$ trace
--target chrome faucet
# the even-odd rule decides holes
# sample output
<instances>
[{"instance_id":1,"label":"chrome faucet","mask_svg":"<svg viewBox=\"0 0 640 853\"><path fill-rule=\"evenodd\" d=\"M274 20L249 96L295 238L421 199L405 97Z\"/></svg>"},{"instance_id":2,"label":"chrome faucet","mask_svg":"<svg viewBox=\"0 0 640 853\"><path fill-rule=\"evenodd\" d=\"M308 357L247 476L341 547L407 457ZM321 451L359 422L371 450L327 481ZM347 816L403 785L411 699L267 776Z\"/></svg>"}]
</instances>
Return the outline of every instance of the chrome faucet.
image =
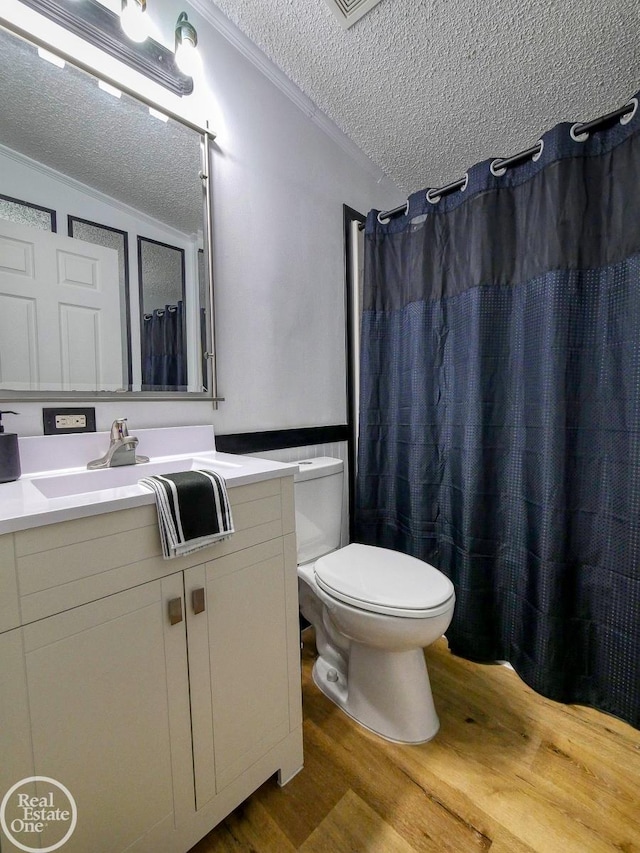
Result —
<instances>
[{"instance_id":1,"label":"chrome faucet","mask_svg":"<svg viewBox=\"0 0 640 853\"><path fill-rule=\"evenodd\" d=\"M114 421L111 427L110 440L110 445L105 455L98 459L90 461L87 465L87 469L97 469L149 462L149 457L136 455L136 449L139 439L134 436L129 436L126 422L127 418L119 418Z\"/></svg>"}]
</instances>

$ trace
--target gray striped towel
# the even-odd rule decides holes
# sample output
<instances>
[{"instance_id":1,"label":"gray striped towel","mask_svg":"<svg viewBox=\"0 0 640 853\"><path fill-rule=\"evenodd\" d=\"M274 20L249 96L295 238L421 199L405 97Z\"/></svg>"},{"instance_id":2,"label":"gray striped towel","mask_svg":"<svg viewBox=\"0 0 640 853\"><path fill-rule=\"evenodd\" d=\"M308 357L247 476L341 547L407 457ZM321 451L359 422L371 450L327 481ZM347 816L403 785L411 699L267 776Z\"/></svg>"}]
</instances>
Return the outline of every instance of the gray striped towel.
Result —
<instances>
[{"instance_id":1,"label":"gray striped towel","mask_svg":"<svg viewBox=\"0 0 640 853\"><path fill-rule=\"evenodd\" d=\"M140 480L139 484L153 490L155 494L163 553L165 559L186 555L229 537L234 531L231 509L224 479L216 471L198 470L151 476Z\"/></svg>"}]
</instances>

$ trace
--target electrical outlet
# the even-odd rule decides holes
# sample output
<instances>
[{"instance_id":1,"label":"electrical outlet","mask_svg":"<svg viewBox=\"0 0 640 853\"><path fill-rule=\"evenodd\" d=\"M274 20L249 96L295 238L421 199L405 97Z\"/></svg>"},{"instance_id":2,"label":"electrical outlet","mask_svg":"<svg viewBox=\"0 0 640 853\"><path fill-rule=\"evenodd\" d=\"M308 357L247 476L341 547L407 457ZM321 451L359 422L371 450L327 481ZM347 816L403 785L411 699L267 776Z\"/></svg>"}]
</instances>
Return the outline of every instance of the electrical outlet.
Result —
<instances>
[{"instance_id":1,"label":"electrical outlet","mask_svg":"<svg viewBox=\"0 0 640 853\"><path fill-rule=\"evenodd\" d=\"M45 435L54 435L73 433L96 432L95 417L95 408L90 408L76 408L72 409L62 408L43 408L43 423Z\"/></svg>"},{"instance_id":2,"label":"electrical outlet","mask_svg":"<svg viewBox=\"0 0 640 853\"><path fill-rule=\"evenodd\" d=\"M86 429L87 421L86 415L65 415L57 414L55 417L55 428L58 430L67 430L75 428L79 428Z\"/></svg>"}]
</instances>

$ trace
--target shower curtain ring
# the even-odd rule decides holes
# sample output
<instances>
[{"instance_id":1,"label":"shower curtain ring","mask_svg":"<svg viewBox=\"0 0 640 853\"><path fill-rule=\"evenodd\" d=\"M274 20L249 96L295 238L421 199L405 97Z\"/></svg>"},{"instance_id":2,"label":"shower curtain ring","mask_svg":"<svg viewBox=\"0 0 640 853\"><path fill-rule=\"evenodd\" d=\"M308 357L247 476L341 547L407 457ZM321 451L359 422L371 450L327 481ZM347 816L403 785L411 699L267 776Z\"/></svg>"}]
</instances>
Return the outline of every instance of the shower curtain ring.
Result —
<instances>
[{"instance_id":1,"label":"shower curtain ring","mask_svg":"<svg viewBox=\"0 0 640 853\"><path fill-rule=\"evenodd\" d=\"M385 225L391 220L391 218L397 215L407 215L409 211L409 200L407 199L403 210L402 205L389 211L380 211L377 215L378 224Z\"/></svg>"},{"instance_id":2,"label":"shower curtain ring","mask_svg":"<svg viewBox=\"0 0 640 853\"><path fill-rule=\"evenodd\" d=\"M505 174L507 171L506 167L501 167L499 164L503 163L503 158L496 158L491 162L490 167L491 174L495 177L500 177Z\"/></svg>"},{"instance_id":3,"label":"shower curtain ring","mask_svg":"<svg viewBox=\"0 0 640 853\"><path fill-rule=\"evenodd\" d=\"M572 139L576 142L586 142L589 138L589 132L579 132L579 128L584 124L579 122L572 125L570 129L570 135Z\"/></svg>"},{"instance_id":4,"label":"shower curtain ring","mask_svg":"<svg viewBox=\"0 0 640 853\"><path fill-rule=\"evenodd\" d=\"M621 116L619 120L621 125L625 125L629 123L634 117L638 109L639 102L637 97L636 99L635 97L630 100L626 106L633 106L631 112L624 114L626 115Z\"/></svg>"}]
</instances>

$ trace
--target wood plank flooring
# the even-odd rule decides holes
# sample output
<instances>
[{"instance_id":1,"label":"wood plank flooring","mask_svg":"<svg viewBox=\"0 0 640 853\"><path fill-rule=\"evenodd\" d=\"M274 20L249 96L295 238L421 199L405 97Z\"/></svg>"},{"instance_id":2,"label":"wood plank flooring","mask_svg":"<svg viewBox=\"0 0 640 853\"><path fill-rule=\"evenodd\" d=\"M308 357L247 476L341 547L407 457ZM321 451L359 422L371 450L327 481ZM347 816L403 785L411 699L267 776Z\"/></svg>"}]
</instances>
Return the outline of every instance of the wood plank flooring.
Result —
<instances>
[{"instance_id":1,"label":"wood plank flooring","mask_svg":"<svg viewBox=\"0 0 640 853\"><path fill-rule=\"evenodd\" d=\"M442 729L431 743L411 747L388 743L365 731L329 702L312 683L311 673L315 652L312 629L305 631L302 656L305 757L305 769L281 790L272 778L193 849L191 853L406 853L421 851L433 853L605 853L640 853L640 732L617 719L588 708L556 704L534 693L509 668L475 664L450 655L444 638L427 650L427 662Z\"/></svg>"}]
</instances>

